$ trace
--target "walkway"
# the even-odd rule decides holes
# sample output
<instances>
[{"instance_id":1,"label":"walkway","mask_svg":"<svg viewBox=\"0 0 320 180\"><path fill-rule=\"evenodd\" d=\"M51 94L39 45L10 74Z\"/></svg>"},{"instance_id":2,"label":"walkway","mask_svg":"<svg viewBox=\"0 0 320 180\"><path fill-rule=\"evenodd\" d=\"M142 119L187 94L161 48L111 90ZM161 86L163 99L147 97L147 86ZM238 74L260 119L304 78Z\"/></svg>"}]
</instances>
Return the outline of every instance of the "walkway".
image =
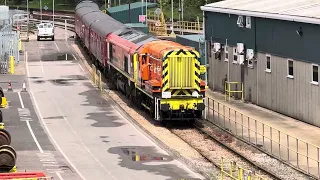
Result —
<instances>
[{"instance_id":1,"label":"walkway","mask_svg":"<svg viewBox=\"0 0 320 180\"><path fill-rule=\"evenodd\" d=\"M292 165L301 169L315 176L320 177L319 168L319 160L320 134L320 130L319 128L291 118L255 105L234 100L226 101L223 94L207 90L206 95L208 97L206 101L207 107L206 118L211 121L230 131L239 137L255 145L277 157L288 162Z\"/></svg>"}]
</instances>

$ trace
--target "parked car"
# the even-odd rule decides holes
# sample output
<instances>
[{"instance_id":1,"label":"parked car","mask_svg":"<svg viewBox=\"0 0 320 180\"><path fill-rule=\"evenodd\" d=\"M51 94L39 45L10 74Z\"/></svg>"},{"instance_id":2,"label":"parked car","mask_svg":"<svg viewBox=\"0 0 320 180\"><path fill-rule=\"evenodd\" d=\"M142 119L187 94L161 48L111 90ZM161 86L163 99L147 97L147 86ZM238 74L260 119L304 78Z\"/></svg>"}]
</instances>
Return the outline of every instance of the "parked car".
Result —
<instances>
[{"instance_id":1,"label":"parked car","mask_svg":"<svg viewBox=\"0 0 320 180\"><path fill-rule=\"evenodd\" d=\"M38 42L41 38L51 38L52 41L54 41L54 28L52 24L50 23L41 23L36 27L38 28L37 33L37 38Z\"/></svg>"}]
</instances>

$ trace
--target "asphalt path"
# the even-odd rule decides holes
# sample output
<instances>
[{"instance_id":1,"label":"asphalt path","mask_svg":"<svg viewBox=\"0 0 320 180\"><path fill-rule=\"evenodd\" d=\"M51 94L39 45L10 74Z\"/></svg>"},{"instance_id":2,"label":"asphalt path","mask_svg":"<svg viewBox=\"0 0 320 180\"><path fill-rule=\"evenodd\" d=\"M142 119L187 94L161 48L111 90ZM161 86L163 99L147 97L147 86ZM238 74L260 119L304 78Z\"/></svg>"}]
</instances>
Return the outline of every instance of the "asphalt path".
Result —
<instances>
[{"instance_id":1,"label":"asphalt path","mask_svg":"<svg viewBox=\"0 0 320 180\"><path fill-rule=\"evenodd\" d=\"M12 92L10 104L15 106L15 110L18 114L10 124L13 137L21 137L13 143L22 159L17 163L23 168L42 169L58 179L66 179L70 180L77 179L122 179L204 179L200 175L193 172L184 165L171 157L138 129L127 120L111 101L103 98L85 74L70 45L73 41L65 42L63 30L57 28L55 41L36 41L36 37L31 36L30 41L25 43L25 57L28 93ZM132 157L139 155L144 158L137 161ZM22 119L18 117L20 113L24 115ZM15 131L14 128L21 128Z\"/></svg>"}]
</instances>

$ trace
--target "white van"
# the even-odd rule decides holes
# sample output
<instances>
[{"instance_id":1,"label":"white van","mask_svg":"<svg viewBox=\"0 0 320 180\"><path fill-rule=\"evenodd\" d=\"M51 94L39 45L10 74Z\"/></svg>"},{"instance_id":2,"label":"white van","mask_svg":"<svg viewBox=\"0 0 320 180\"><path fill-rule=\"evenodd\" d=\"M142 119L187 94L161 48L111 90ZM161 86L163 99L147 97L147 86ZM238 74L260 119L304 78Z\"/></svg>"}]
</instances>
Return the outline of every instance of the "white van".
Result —
<instances>
[{"instance_id":1,"label":"white van","mask_svg":"<svg viewBox=\"0 0 320 180\"><path fill-rule=\"evenodd\" d=\"M52 24L50 23L40 23L39 25L38 23L37 29L38 27L37 36L37 41L39 41L41 37L42 38L51 38L53 42L54 40L54 29Z\"/></svg>"}]
</instances>

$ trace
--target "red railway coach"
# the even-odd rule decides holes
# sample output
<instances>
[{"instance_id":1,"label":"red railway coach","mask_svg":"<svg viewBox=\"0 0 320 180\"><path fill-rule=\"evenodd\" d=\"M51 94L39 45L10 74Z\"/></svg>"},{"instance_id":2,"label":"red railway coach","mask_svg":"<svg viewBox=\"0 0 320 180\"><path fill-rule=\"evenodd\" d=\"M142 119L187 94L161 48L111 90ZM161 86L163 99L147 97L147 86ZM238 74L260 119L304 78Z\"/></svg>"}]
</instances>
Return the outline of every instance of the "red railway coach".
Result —
<instances>
[{"instance_id":1,"label":"red railway coach","mask_svg":"<svg viewBox=\"0 0 320 180\"><path fill-rule=\"evenodd\" d=\"M149 110L156 120L183 120L194 121L195 118L200 118L204 109L205 83L200 78L200 68L199 53L193 49L174 42L161 40L155 37L133 29L117 21L100 11L97 5L91 1L82 1L76 6L75 21L76 37L88 52L94 64L98 67L117 89L121 91L141 108Z\"/></svg>"}]
</instances>

